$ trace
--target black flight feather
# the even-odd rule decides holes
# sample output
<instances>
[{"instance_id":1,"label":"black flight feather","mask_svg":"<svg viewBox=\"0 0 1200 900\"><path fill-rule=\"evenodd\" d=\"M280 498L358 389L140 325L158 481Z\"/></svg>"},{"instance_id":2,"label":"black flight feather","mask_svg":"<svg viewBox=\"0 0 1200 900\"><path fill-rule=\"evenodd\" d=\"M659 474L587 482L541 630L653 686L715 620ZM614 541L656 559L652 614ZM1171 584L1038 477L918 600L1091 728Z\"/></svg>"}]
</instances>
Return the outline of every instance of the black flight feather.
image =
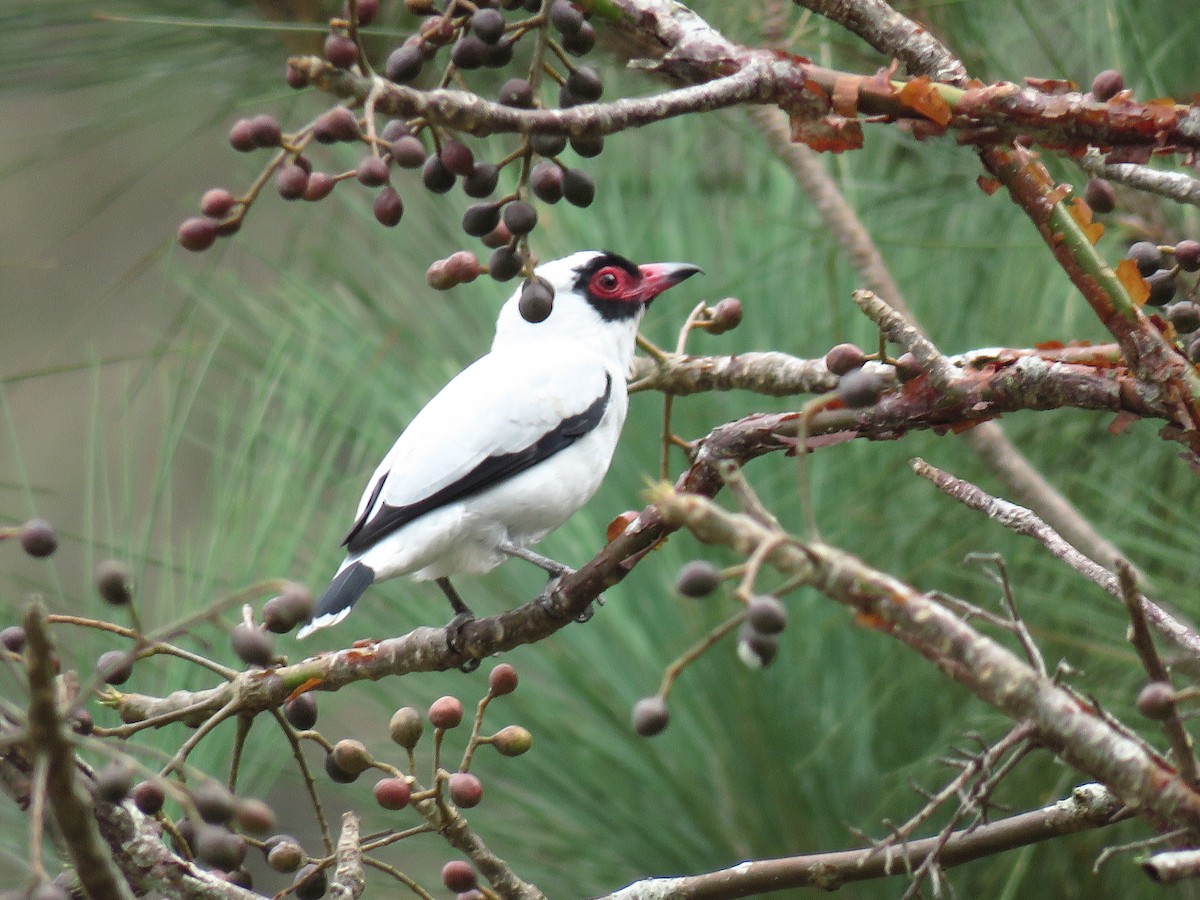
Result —
<instances>
[{"instance_id":1,"label":"black flight feather","mask_svg":"<svg viewBox=\"0 0 1200 900\"><path fill-rule=\"evenodd\" d=\"M373 582L375 573L371 568L359 562L354 562L341 571L333 580L318 602L312 618L335 614L351 607Z\"/></svg>"},{"instance_id":2,"label":"black flight feather","mask_svg":"<svg viewBox=\"0 0 1200 900\"><path fill-rule=\"evenodd\" d=\"M483 491L534 466L570 446L597 427L602 419L611 395L612 379L607 374L604 393L581 413L567 418L528 447L518 451L488 457L455 482L414 503L403 506L393 506L383 503L375 515L370 514L387 475L380 479L364 512L343 543L351 554L364 552L384 537L426 513Z\"/></svg>"}]
</instances>

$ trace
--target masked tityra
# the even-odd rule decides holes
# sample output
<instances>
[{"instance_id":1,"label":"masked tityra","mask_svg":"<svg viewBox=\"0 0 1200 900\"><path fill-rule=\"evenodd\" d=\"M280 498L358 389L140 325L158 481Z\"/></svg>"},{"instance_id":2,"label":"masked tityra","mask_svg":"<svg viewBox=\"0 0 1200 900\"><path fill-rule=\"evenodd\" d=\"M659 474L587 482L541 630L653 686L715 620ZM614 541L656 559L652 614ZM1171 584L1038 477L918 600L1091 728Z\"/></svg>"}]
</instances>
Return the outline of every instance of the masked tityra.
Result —
<instances>
[{"instance_id":1,"label":"masked tityra","mask_svg":"<svg viewBox=\"0 0 1200 900\"><path fill-rule=\"evenodd\" d=\"M653 297L699 271L696 266L674 263L637 265L611 252L585 251L539 266L535 272L556 291L551 314L539 323L526 322L519 311L520 289L501 309L491 351L458 374L412 420L374 473L359 504L356 520L344 542L348 554L299 637L341 621L370 584L401 575L436 581L460 617L471 615L447 579L454 573L486 573L512 555L528 560L558 577L571 570L527 549L572 516L597 490L609 466L627 413L626 379L634 355L636 330Z\"/></svg>"}]
</instances>

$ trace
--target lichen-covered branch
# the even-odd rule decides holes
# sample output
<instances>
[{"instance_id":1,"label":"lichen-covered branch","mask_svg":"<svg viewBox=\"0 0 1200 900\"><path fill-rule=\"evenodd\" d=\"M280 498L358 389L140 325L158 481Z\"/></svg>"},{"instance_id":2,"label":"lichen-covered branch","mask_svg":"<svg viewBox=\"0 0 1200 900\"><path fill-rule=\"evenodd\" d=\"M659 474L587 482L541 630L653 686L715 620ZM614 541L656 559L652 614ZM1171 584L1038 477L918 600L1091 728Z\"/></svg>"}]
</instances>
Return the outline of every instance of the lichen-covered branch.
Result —
<instances>
[{"instance_id":1,"label":"lichen-covered branch","mask_svg":"<svg viewBox=\"0 0 1200 900\"><path fill-rule=\"evenodd\" d=\"M81 883L89 896L98 900L133 900L133 895L108 856L93 813L93 801L80 782L73 748L64 731L64 723L58 709L52 644L45 623L45 610L38 602L31 606L24 619L27 642L26 656L30 691L30 705L28 717L28 745L30 753L43 756L46 762L46 789L49 806Z\"/></svg>"}]
</instances>

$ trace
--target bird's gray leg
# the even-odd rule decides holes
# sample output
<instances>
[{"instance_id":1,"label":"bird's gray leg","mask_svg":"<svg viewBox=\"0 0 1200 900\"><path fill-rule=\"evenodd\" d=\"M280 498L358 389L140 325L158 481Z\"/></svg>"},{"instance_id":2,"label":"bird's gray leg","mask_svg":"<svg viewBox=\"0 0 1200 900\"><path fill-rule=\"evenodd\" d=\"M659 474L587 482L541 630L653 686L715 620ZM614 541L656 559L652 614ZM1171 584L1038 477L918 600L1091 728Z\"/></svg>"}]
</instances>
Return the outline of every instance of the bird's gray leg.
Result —
<instances>
[{"instance_id":1,"label":"bird's gray leg","mask_svg":"<svg viewBox=\"0 0 1200 900\"><path fill-rule=\"evenodd\" d=\"M547 572L550 576L559 578L575 573L574 569L533 551L505 541L499 545L498 549L504 554L530 562Z\"/></svg>"},{"instance_id":2,"label":"bird's gray leg","mask_svg":"<svg viewBox=\"0 0 1200 900\"><path fill-rule=\"evenodd\" d=\"M436 578L435 582L445 595L456 615L446 627L448 646L452 652L461 652L460 639L463 626L476 618L472 610L468 607L454 588L447 577ZM478 669L481 661L477 659L470 659L459 668L464 672L469 673Z\"/></svg>"},{"instance_id":3,"label":"bird's gray leg","mask_svg":"<svg viewBox=\"0 0 1200 900\"><path fill-rule=\"evenodd\" d=\"M547 572L550 577L546 587L535 601L541 607L553 618L563 618L554 605L554 594L562 578L574 574L576 570L531 550L505 541L497 548L504 554L530 562ZM590 605L576 617L576 622L586 622L592 617L594 611ZM596 603L603 605L603 597L596 597Z\"/></svg>"}]
</instances>

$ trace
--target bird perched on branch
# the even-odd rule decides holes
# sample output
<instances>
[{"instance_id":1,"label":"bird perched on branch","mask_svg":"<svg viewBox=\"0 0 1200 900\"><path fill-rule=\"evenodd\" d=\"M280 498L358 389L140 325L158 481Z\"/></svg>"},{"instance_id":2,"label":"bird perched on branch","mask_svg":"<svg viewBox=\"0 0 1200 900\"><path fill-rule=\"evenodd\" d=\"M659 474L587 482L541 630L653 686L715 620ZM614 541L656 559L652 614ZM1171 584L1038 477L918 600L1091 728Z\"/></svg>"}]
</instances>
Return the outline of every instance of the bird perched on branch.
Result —
<instances>
[{"instance_id":1,"label":"bird perched on branch","mask_svg":"<svg viewBox=\"0 0 1200 900\"><path fill-rule=\"evenodd\" d=\"M344 541L348 553L299 638L341 621L371 584L401 575L437 582L461 621L473 615L448 580L452 573L486 573L511 556L540 565L554 580L573 571L528 549L572 516L597 490L611 461L627 410L626 378L633 359L638 326L649 303L662 292L701 270L681 263L637 265L612 252L584 251L537 267L535 276L501 308L491 351L458 374L413 419L375 471L360 502L356 519ZM554 292L548 315L534 300L548 301L546 287Z\"/></svg>"}]
</instances>

